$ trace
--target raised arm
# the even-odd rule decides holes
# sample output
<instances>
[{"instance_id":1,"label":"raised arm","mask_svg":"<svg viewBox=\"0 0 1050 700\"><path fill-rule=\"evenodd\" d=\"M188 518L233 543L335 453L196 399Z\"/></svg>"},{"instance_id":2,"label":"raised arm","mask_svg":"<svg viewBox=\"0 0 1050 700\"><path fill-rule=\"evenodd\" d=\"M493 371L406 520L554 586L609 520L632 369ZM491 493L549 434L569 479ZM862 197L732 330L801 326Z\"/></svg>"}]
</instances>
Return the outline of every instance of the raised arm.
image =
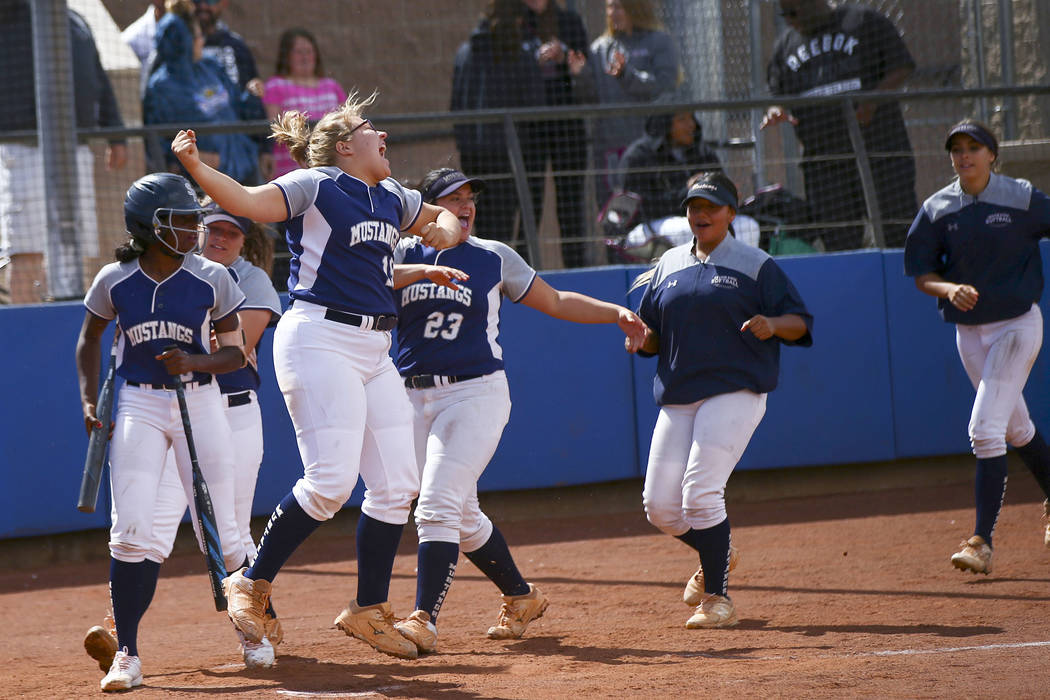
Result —
<instances>
[{"instance_id":1,"label":"raised arm","mask_svg":"<svg viewBox=\"0 0 1050 700\"><path fill-rule=\"evenodd\" d=\"M646 326L636 314L621 306L596 299L576 292L556 290L541 278L537 277L525 297L521 300L523 304L558 319L581 323L616 323L627 337L626 349L630 352L635 352L641 345L645 337Z\"/></svg>"},{"instance_id":2,"label":"raised arm","mask_svg":"<svg viewBox=\"0 0 1050 700\"><path fill-rule=\"evenodd\" d=\"M458 218L453 214L442 207L427 203L423 203L420 213L413 225L408 229L408 233L420 236L426 245L438 249L443 249L455 246L460 242L461 230Z\"/></svg>"},{"instance_id":3,"label":"raised arm","mask_svg":"<svg viewBox=\"0 0 1050 700\"><path fill-rule=\"evenodd\" d=\"M289 214L283 193L276 185L268 184L252 187L246 187L202 161L197 146L195 133L191 130L184 130L179 132L172 142L172 150L185 169L207 194L221 207L232 214L251 218L258 222L271 223L287 220Z\"/></svg>"}]
</instances>

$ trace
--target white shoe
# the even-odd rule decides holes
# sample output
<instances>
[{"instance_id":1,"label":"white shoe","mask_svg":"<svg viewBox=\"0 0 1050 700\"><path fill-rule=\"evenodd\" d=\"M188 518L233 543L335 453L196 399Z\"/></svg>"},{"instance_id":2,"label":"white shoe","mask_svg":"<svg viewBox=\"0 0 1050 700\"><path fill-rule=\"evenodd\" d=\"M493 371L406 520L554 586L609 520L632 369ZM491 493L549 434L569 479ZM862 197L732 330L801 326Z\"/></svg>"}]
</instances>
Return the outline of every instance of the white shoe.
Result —
<instances>
[{"instance_id":1,"label":"white shoe","mask_svg":"<svg viewBox=\"0 0 1050 700\"><path fill-rule=\"evenodd\" d=\"M1044 546L1050 549L1050 499L1044 501Z\"/></svg>"},{"instance_id":2,"label":"white shoe","mask_svg":"<svg viewBox=\"0 0 1050 700\"><path fill-rule=\"evenodd\" d=\"M958 553L952 555L951 562L958 569L975 573L989 574L992 570L992 559L993 553L991 548L982 537L975 535L960 544L962 548Z\"/></svg>"},{"instance_id":3,"label":"white shoe","mask_svg":"<svg viewBox=\"0 0 1050 700\"><path fill-rule=\"evenodd\" d=\"M721 628L735 626L738 622L734 604L729 598L714 594L707 594L695 609L694 615L688 619L685 626L690 629L713 627Z\"/></svg>"},{"instance_id":4,"label":"white shoe","mask_svg":"<svg viewBox=\"0 0 1050 700\"><path fill-rule=\"evenodd\" d=\"M130 656L127 652L127 646L115 654L113 662L107 674L100 682L101 691L111 691L131 689L142 684L141 662L138 656Z\"/></svg>"},{"instance_id":5,"label":"white shoe","mask_svg":"<svg viewBox=\"0 0 1050 700\"><path fill-rule=\"evenodd\" d=\"M246 637L239 629L235 628L237 634L239 639L243 658L246 668L250 669L267 668L271 668L275 661L275 651L273 646L267 637L263 637L260 642L253 642Z\"/></svg>"}]
</instances>

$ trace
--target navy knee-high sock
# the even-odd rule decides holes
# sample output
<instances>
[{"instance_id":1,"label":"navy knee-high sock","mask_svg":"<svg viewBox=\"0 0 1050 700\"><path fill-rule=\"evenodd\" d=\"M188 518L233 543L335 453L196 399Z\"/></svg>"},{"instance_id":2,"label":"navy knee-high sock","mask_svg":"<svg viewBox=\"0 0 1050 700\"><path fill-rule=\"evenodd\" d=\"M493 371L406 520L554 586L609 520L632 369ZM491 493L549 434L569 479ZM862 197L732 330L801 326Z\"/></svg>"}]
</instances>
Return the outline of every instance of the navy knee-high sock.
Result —
<instances>
[{"instance_id":1,"label":"navy knee-high sock","mask_svg":"<svg viewBox=\"0 0 1050 700\"><path fill-rule=\"evenodd\" d=\"M415 609L427 612L435 623L446 594L453 580L459 553L459 543L436 541L420 542L417 557L417 588Z\"/></svg>"},{"instance_id":2,"label":"navy knee-high sock","mask_svg":"<svg viewBox=\"0 0 1050 700\"><path fill-rule=\"evenodd\" d=\"M975 487L976 525L974 534L983 538L988 545L992 546L992 536L1001 508L1005 492L1007 480L1007 459L1006 454L998 457L977 459Z\"/></svg>"},{"instance_id":3,"label":"navy knee-high sock","mask_svg":"<svg viewBox=\"0 0 1050 700\"><path fill-rule=\"evenodd\" d=\"M252 580L261 579L272 582L281 568L296 549L322 523L308 515L296 501L293 494L289 493L276 507L260 540L258 552L254 563L244 574Z\"/></svg>"},{"instance_id":4,"label":"navy knee-high sock","mask_svg":"<svg viewBox=\"0 0 1050 700\"><path fill-rule=\"evenodd\" d=\"M358 522L356 535L358 574L357 605L364 607L388 601L389 587L393 564L404 526L386 523L372 518L362 513Z\"/></svg>"},{"instance_id":5,"label":"navy knee-high sock","mask_svg":"<svg viewBox=\"0 0 1050 700\"><path fill-rule=\"evenodd\" d=\"M1044 493L1045 498L1050 499L1050 449L1038 429L1029 443L1016 449L1023 462L1033 475Z\"/></svg>"},{"instance_id":6,"label":"navy knee-high sock","mask_svg":"<svg viewBox=\"0 0 1050 700\"><path fill-rule=\"evenodd\" d=\"M137 633L140 620L150 605L155 591L159 573L160 564L147 560L133 563L123 562L111 557L110 590L114 619L117 630L118 645L122 648L127 648L129 656L137 656Z\"/></svg>"},{"instance_id":7,"label":"navy knee-high sock","mask_svg":"<svg viewBox=\"0 0 1050 700\"><path fill-rule=\"evenodd\" d=\"M504 538L498 529L494 525L492 532L486 543L476 550L464 553L467 558L498 587L503 595L514 596L527 594L530 590L529 586L518 570Z\"/></svg>"},{"instance_id":8,"label":"navy knee-high sock","mask_svg":"<svg viewBox=\"0 0 1050 700\"><path fill-rule=\"evenodd\" d=\"M677 538L698 551L704 575L706 593L727 596L729 554L731 539L730 523L727 518L719 524L702 530L691 529Z\"/></svg>"}]
</instances>

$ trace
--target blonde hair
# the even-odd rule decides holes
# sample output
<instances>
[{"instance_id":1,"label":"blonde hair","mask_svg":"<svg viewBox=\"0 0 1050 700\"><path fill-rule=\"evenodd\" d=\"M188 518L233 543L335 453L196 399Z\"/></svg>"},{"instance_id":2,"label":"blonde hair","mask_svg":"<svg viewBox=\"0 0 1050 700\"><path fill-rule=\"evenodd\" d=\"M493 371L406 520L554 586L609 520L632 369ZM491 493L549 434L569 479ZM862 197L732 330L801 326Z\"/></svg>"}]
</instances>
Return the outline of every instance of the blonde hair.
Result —
<instances>
[{"instance_id":1,"label":"blonde hair","mask_svg":"<svg viewBox=\"0 0 1050 700\"><path fill-rule=\"evenodd\" d=\"M271 138L288 148L291 157L303 168L336 165L336 144L352 139L351 130L362 117L362 111L374 103L378 95L376 90L367 98L359 99L359 93L353 89L342 106L326 114L311 128L308 115L299 111L290 111L280 114L271 124Z\"/></svg>"},{"instance_id":2,"label":"blonde hair","mask_svg":"<svg viewBox=\"0 0 1050 700\"><path fill-rule=\"evenodd\" d=\"M176 15L185 22L192 32L194 27L197 23L195 6L193 0L166 0L165 5L166 12Z\"/></svg>"}]
</instances>

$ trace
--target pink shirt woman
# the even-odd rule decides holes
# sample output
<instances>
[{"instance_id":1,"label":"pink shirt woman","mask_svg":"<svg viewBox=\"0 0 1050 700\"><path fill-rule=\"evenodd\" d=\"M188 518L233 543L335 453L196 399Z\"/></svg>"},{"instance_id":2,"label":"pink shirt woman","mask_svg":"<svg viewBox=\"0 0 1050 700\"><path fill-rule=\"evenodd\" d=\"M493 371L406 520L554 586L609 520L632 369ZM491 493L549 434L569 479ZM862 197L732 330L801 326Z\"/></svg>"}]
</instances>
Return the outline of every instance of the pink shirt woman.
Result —
<instances>
[{"instance_id":1,"label":"pink shirt woman","mask_svg":"<svg viewBox=\"0 0 1050 700\"><path fill-rule=\"evenodd\" d=\"M293 28L285 31L281 36L275 75L266 82L263 100L268 119L272 120L284 111L301 111L313 119L318 119L344 103L347 96L345 90L334 79L323 77L323 66L317 42L311 33L302 28ZM280 176L299 167L283 145L274 145L274 177Z\"/></svg>"}]
</instances>

